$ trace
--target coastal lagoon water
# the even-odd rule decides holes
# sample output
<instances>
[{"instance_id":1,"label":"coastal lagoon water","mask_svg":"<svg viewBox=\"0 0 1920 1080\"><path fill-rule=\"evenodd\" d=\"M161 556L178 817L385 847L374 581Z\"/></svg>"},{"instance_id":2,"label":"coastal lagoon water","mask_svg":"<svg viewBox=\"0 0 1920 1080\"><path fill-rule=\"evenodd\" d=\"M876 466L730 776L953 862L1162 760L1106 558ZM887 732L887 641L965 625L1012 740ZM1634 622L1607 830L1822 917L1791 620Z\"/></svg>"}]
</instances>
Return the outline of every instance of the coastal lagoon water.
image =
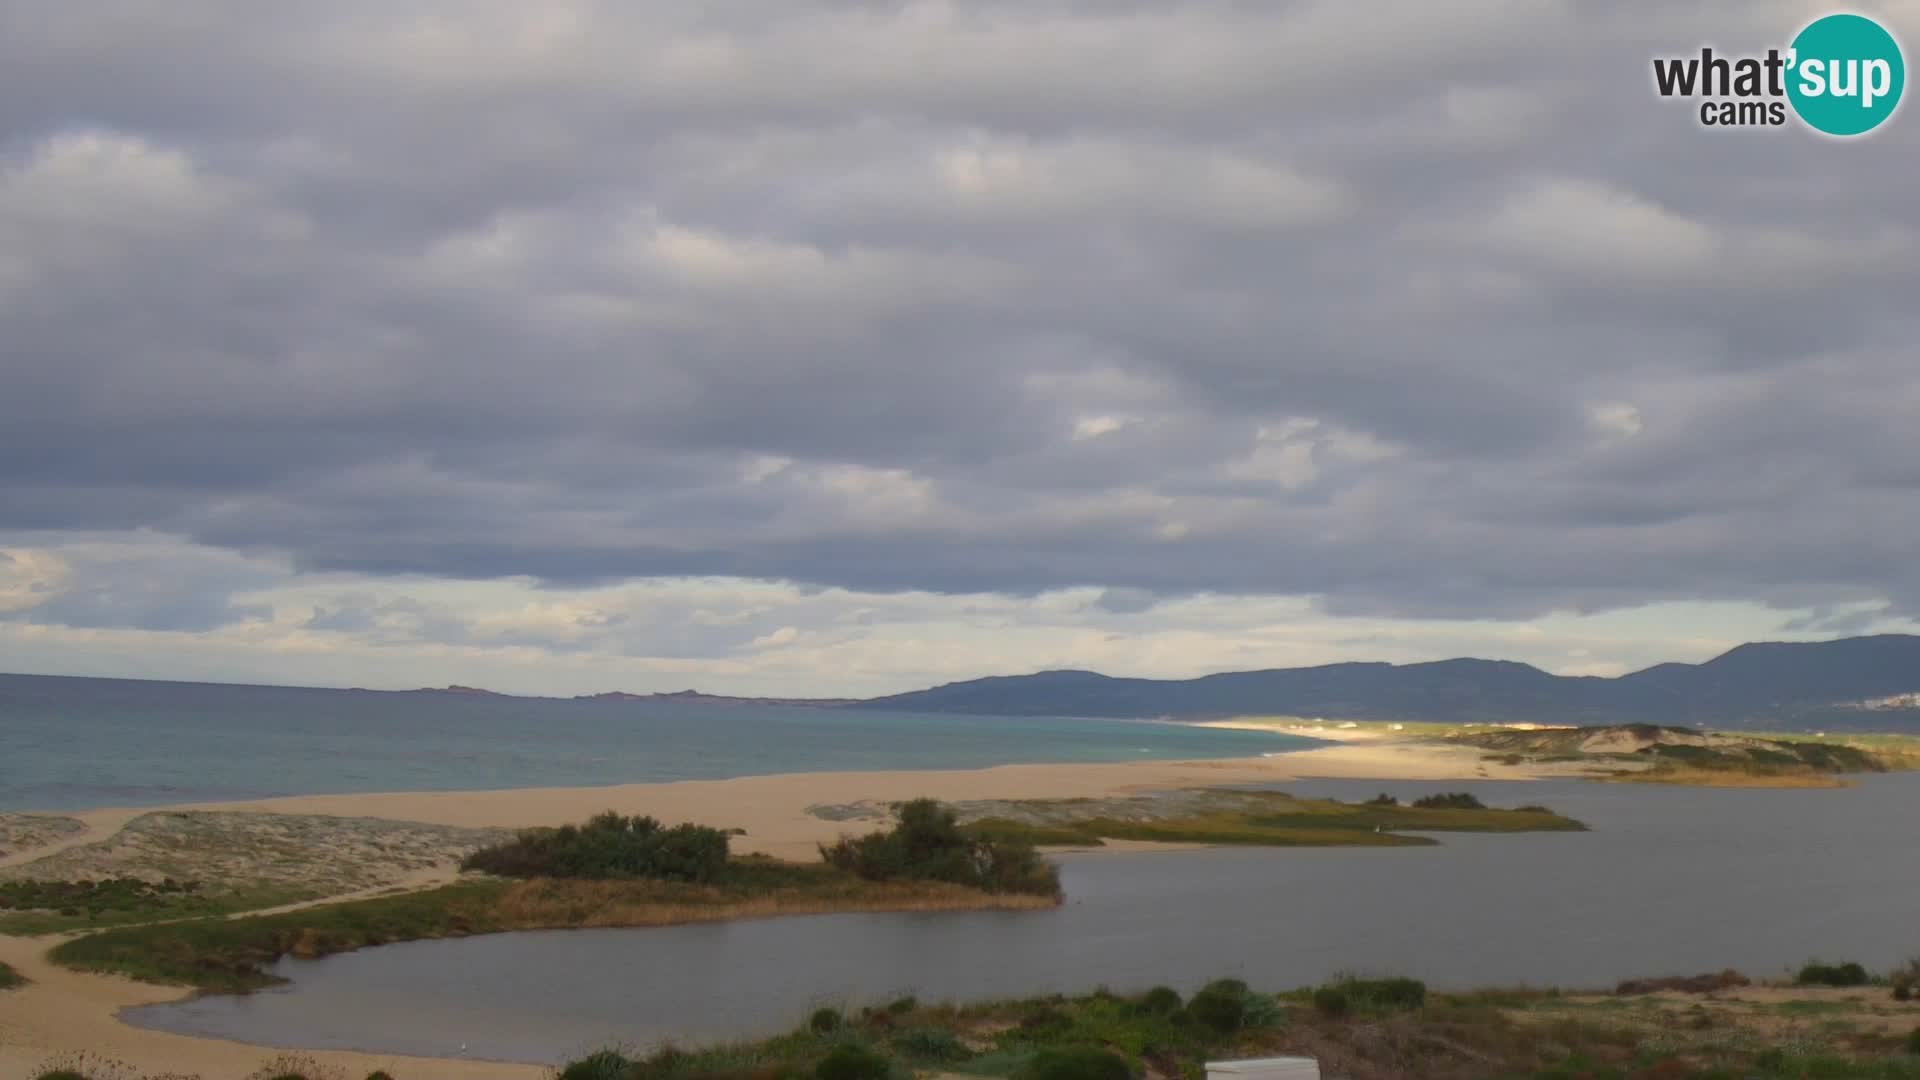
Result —
<instances>
[{"instance_id":1,"label":"coastal lagoon water","mask_svg":"<svg viewBox=\"0 0 1920 1080\"><path fill-rule=\"evenodd\" d=\"M1770 977L1817 956L1886 967L1920 951L1919 773L1869 777L1850 790L1730 790L1554 782L1516 783L1310 782L1285 785L1293 793L1359 800L1384 789L1403 797L1467 788L1494 806L1538 801L1588 822L1590 833L1442 836L1438 847L1395 849L1220 849L1060 856L1068 903L1048 912L816 916L656 929L521 933L396 945L278 967L292 986L244 997L211 997L124 1013L136 1025L280 1046L445 1055L550 1063L608 1043L694 1042L774 1033L798 1025L814 1006L882 1002L907 992L929 1001L1171 984L1187 990L1223 974L1273 989L1309 984L1343 971L1410 973L1441 987L1514 986L1606 987L1625 977L1738 969Z\"/></svg>"},{"instance_id":2,"label":"coastal lagoon water","mask_svg":"<svg viewBox=\"0 0 1920 1080\"><path fill-rule=\"evenodd\" d=\"M957 716L883 711L645 701L590 701L0 675L0 810L51 810L158 805L310 794L591 786L816 771L976 768L1016 762L1063 763L1244 757L1321 745L1313 739L1142 721L1036 717Z\"/></svg>"}]
</instances>

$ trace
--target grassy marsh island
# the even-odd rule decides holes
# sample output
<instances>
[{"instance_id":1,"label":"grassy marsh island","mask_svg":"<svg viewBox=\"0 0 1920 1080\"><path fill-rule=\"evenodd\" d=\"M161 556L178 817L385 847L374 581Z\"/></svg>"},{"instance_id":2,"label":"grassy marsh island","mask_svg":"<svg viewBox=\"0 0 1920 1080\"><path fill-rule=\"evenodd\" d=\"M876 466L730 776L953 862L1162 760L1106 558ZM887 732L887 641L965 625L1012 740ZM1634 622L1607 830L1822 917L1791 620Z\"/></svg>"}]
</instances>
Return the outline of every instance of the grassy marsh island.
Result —
<instances>
[{"instance_id":1,"label":"grassy marsh island","mask_svg":"<svg viewBox=\"0 0 1920 1080\"><path fill-rule=\"evenodd\" d=\"M1281 846L1417 846L1438 843L1433 838L1408 832L1501 832L1584 831L1585 825L1543 807L1489 808L1465 793L1423 797L1404 804L1387 792L1359 804L1324 798L1299 798L1279 791L1201 788L1104 798L963 801L954 805L966 831L979 837L1021 840L1038 846L1091 847L1113 840L1187 844ZM817 813L856 812L858 807L815 808Z\"/></svg>"}]
</instances>

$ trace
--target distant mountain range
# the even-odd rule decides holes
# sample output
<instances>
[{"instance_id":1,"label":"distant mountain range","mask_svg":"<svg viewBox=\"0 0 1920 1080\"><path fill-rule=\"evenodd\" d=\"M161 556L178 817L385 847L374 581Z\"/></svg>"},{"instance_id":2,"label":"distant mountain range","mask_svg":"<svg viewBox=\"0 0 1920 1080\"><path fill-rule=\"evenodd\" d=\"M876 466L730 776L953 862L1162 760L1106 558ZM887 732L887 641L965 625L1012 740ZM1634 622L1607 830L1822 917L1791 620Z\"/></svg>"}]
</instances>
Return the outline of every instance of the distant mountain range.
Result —
<instances>
[{"instance_id":1,"label":"distant mountain range","mask_svg":"<svg viewBox=\"0 0 1920 1080\"><path fill-rule=\"evenodd\" d=\"M1464 659L1402 665L1362 662L1217 674L1186 680L1123 678L1072 669L983 678L866 700L732 697L693 691L641 694L616 691L575 697L582 705L615 709L624 704L805 707L989 715L1204 719L1248 714L1414 722L1524 722L1573 725L1651 724L1759 730L1920 731L1920 635L1881 635L1823 642L1744 644L1702 664L1665 663L1615 678L1557 676L1518 662ZM189 685L126 680L0 675L0 706L12 699L57 699L61 688L87 683L92 694L133 701ZM457 685L397 692L508 704L514 697L471 686ZM376 694L390 691L228 686L229 691L317 694Z\"/></svg>"},{"instance_id":2,"label":"distant mountain range","mask_svg":"<svg viewBox=\"0 0 1920 1080\"><path fill-rule=\"evenodd\" d=\"M1644 722L1766 729L1814 727L1897 730L1920 727L1914 692L1920 690L1920 635L1882 635L1823 642L1745 644L1702 664L1667 663L1615 678L1557 676L1517 662L1464 659L1415 664L1343 663L1314 667L1225 673L1184 680L1117 678L1088 671L1061 670L1021 676L983 678L859 702L855 707L949 713L1193 718L1259 714L1396 721L1603 724Z\"/></svg>"}]
</instances>

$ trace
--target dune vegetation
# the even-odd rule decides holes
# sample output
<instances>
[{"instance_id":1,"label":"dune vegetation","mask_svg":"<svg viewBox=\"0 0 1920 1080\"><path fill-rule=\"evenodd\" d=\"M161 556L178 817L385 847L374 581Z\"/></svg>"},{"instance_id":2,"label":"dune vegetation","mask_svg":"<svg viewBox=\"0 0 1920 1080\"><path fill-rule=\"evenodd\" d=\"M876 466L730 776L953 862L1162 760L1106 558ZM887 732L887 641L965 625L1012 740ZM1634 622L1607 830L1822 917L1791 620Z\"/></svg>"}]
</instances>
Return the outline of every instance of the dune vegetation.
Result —
<instances>
[{"instance_id":1,"label":"dune vegetation","mask_svg":"<svg viewBox=\"0 0 1920 1080\"><path fill-rule=\"evenodd\" d=\"M1840 786L1847 775L1914 767L1920 759L1888 740L1834 739L1773 734L1765 736L1737 734L1643 724L1598 727L1523 729L1489 728L1454 729L1443 734L1447 741L1482 748L1493 759L1508 764L1579 762L1601 769L1600 778L1628 782L1731 786Z\"/></svg>"},{"instance_id":2,"label":"dune vegetation","mask_svg":"<svg viewBox=\"0 0 1920 1080\"><path fill-rule=\"evenodd\" d=\"M0 961L0 991L10 990L25 984L25 980L14 969Z\"/></svg>"},{"instance_id":3,"label":"dune vegetation","mask_svg":"<svg viewBox=\"0 0 1920 1080\"><path fill-rule=\"evenodd\" d=\"M1284 1055L1312 1056L1328 1077L1368 1080L1781 1080L1920 1080L1920 1008L1890 1002L1880 986L1858 989L1761 987L1728 972L1694 979L1636 981L1611 994L1526 990L1438 993L1411 978L1347 976L1283 992L1262 992L1235 978L1215 979L1187 995L1167 985L1128 995L1103 991L955 1005L904 998L857 1008L819 1007L792 1031L771 1038L692 1048L605 1048L553 1066L553 1080L908 1080L916 1076L1003 1078L1010 1080L1148 1080L1199 1076L1206 1061ZM51 1062L31 1080L191 1080L142 1074L120 1064L81 1054ZM297 1054L280 1054L241 1080L357 1080ZM407 1080L377 1073L365 1080Z\"/></svg>"},{"instance_id":4,"label":"dune vegetation","mask_svg":"<svg viewBox=\"0 0 1920 1080\"><path fill-rule=\"evenodd\" d=\"M1216 979L1187 996L1168 986L1126 996L1104 992L952 1006L906 999L856 1010L821 1009L794 1031L771 1039L690 1050L665 1047L643 1055L607 1050L561 1065L557 1080L711 1080L761 1077L785 1080L897 1080L912 1075L1007 1077L1016 1080L1112 1080L1199 1076L1208 1060L1297 1054L1317 1058L1324 1075L1359 1080L1548 1080L1794 1078L1920 1080L1920 1056L1912 1045L1920 1013L1873 995L1842 996L1836 991L1729 990L1713 994L1576 994L1531 990L1437 994L1415 979L1346 977L1317 986L1266 994L1235 978Z\"/></svg>"}]
</instances>

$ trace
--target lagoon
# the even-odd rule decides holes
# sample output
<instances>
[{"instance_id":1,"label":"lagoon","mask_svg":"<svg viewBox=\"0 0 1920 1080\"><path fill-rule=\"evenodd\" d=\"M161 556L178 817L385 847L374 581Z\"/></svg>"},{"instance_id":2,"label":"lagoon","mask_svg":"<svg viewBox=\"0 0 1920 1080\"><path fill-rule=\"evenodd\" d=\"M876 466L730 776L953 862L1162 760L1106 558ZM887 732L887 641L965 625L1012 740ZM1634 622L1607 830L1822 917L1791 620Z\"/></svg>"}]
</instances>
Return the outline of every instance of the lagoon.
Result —
<instances>
[{"instance_id":1,"label":"lagoon","mask_svg":"<svg viewBox=\"0 0 1920 1080\"><path fill-rule=\"evenodd\" d=\"M1849 790L1700 789L1553 781L1528 783L1306 782L1283 785L1294 794L1359 800L1385 789L1405 799L1442 790L1471 790L1493 805L1541 802L1590 824L1590 833L1441 836L1439 847L1388 849L1224 849L1060 855L1068 903L1053 912L817 916L658 929L533 932L390 946L277 967L292 985L246 997L210 997L127 1011L136 1025L278 1046L444 1055L549 1063L607 1043L697 1042L762 1035L794 1027L817 1005L858 1006L911 992L928 1001L1171 984L1188 991L1209 978L1233 974L1266 989L1306 985L1343 971L1409 973L1442 988L1512 985L1606 987L1623 978L1737 968L1757 977L1773 977L1813 957L1856 960L1883 969L1920 950L1913 900L1920 895L1920 773L1868 777Z\"/></svg>"}]
</instances>

